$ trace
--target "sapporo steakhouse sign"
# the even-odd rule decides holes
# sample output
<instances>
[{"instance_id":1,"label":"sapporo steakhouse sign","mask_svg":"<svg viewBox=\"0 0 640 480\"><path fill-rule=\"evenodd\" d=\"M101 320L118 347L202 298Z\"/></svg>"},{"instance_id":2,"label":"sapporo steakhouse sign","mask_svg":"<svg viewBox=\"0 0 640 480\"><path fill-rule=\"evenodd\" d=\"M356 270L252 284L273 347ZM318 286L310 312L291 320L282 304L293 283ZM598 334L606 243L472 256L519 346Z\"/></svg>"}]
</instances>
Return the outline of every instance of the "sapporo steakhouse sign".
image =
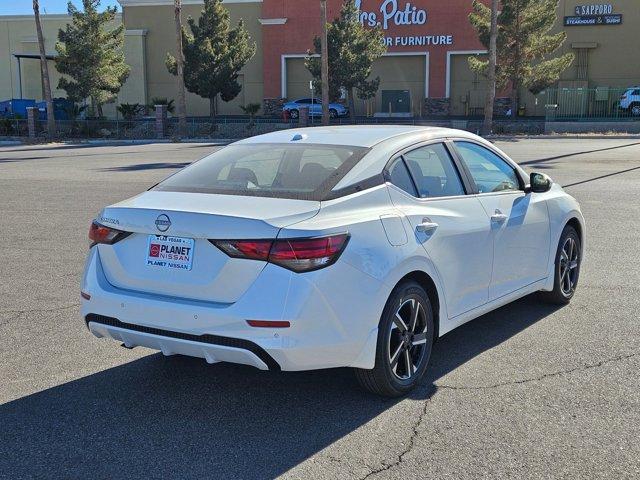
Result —
<instances>
[{"instance_id":1,"label":"sapporo steakhouse sign","mask_svg":"<svg viewBox=\"0 0 640 480\"><path fill-rule=\"evenodd\" d=\"M363 25L371 27L380 27L386 34L391 29L406 27L426 25L429 17L427 10L420 8L412 3L395 0L384 0L370 1L356 0L356 6L359 11L359 20ZM385 35L384 41L386 46L439 46L452 45L454 41L453 36L449 34L439 35ZM370 8L373 4L373 10L365 10Z\"/></svg>"},{"instance_id":2,"label":"sapporo steakhouse sign","mask_svg":"<svg viewBox=\"0 0 640 480\"><path fill-rule=\"evenodd\" d=\"M564 16L564 26L582 26L605 25L618 25L622 24L622 15L613 13L613 4L590 4L586 5L577 5L575 8L575 16Z\"/></svg>"}]
</instances>

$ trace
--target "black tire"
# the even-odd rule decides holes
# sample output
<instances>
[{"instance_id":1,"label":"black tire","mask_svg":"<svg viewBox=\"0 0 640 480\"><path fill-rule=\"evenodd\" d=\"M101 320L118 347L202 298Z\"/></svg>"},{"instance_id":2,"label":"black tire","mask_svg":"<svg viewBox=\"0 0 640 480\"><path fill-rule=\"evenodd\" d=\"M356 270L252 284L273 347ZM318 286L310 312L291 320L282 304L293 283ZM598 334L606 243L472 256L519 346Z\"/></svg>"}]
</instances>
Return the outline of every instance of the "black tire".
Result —
<instances>
[{"instance_id":1,"label":"black tire","mask_svg":"<svg viewBox=\"0 0 640 480\"><path fill-rule=\"evenodd\" d=\"M362 387L375 394L388 397L398 397L407 394L419 383L427 369L433 345L434 325L432 305L424 289L415 281L405 281L398 284L391 294L384 309L379 326L374 369L355 369L356 378ZM416 318L412 325L396 320L396 312L403 318ZM408 327L403 332L401 325ZM418 312L417 316L413 316L416 308ZM394 366L392 356L396 359Z\"/></svg>"},{"instance_id":2,"label":"black tire","mask_svg":"<svg viewBox=\"0 0 640 480\"><path fill-rule=\"evenodd\" d=\"M631 116L636 117L640 116L640 103L636 103L638 102L631 104L629 108L629 113L630 111Z\"/></svg>"},{"instance_id":3,"label":"black tire","mask_svg":"<svg viewBox=\"0 0 640 480\"><path fill-rule=\"evenodd\" d=\"M581 265L582 253L580 237L576 231L572 226L567 225L562 232L558 246L555 259L554 290L547 292L541 292L542 298L547 302L560 305L564 305L569 303L574 295L577 288ZM572 244L574 249L567 251ZM565 259L570 256L569 260Z\"/></svg>"},{"instance_id":4,"label":"black tire","mask_svg":"<svg viewBox=\"0 0 640 480\"><path fill-rule=\"evenodd\" d=\"M289 111L291 119L298 119L299 117L299 112L297 109L293 109Z\"/></svg>"},{"instance_id":5,"label":"black tire","mask_svg":"<svg viewBox=\"0 0 640 480\"><path fill-rule=\"evenodd\" d=\"M338 114L337 110L333 109L330 109L329 112L330 118L334 118L332 119L338 118Z\"/></svg>"}]
</instances>

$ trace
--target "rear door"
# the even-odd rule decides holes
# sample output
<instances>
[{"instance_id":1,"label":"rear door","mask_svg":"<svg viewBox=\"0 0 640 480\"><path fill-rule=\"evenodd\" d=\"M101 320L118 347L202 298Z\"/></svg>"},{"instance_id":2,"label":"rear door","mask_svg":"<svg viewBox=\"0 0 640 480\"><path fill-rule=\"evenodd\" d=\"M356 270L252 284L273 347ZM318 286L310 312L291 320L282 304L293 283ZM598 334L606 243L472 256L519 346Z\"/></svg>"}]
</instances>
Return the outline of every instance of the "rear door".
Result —
<instances>
[{"instance_id":1,"label":"rear door","mask_svg":"<svg viewBox=\"0 0 640 480\"><path fill-rule=\"evenodd\" d=\"M393 185L389 189L393 203L405 214L413 228L416 241L422 245L426 254L435 265L444 288L444 294L449 317L452 318L487 303L493 256L493 243L488 218L482 206L474 196L467 196L461 175L444 143L431 143L405 152L392 161L387 171L388 179Z\"/></svg>"},{"instance_id":2,"label":"rear door","mask_svg":"<svg viewBox=\"0 0 640 480\"><path fill-rule=\"evenodd\" d=\"M539 194L532 193L526 194L521 180L514 167L495 152L478 143L467 141L456 141L453 145L473 182L477 197L490 218L494 248L492 276L489 292L489 299L494 300L533 283L546 277L550 244L549 217L546 203Z\"/></svg>"}]
</instances>

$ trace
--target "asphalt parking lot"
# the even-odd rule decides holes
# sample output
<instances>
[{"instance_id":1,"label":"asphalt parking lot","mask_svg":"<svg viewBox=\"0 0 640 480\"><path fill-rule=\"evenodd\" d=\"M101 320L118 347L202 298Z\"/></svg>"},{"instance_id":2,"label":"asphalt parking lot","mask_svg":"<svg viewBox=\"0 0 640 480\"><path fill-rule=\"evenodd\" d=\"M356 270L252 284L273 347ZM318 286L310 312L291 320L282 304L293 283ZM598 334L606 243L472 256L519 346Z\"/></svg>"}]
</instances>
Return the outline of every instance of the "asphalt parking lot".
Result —
<instances>
[{"instance_id":1,"label":"asphalt parking lot","mask_svg":"<svg viewBox=\"0 0 640 480\"><path fill-rule=\"evenodd\" d=\"M588 224L587 254L577 294L569 307L553 308L529 297L482 317L443 337L435 348L429 374L417 392L402 400L382 400L359 391L348 369L300 373L274 373L180 357L168 358L141 347L130 351L90 335L79 315L79 282L88 245L88 225L103 206L134 195L217 147L199 144L13 146L0 148L0 479L37 478L223 478L227 479L314 478L348 479L383 478L640 478L640 158L640 139L562 139L506 140L497 144L528 169L546 172L580 201Z\"/></svg>"}]
</instances>

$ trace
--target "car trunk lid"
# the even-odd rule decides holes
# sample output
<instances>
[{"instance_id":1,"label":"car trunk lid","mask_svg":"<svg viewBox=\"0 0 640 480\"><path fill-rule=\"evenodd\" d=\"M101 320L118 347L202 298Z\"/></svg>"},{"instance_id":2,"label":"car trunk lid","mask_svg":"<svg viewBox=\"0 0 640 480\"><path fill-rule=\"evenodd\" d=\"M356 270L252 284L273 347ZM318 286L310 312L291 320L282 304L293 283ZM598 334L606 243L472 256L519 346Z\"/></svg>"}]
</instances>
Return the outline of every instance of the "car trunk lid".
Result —
<instances>
[{"instance_id":1,"label":"car trunk lid","mask_svg":"<svg viewBox=\"0 0 640 480\"><path fill-rule=\"evenodd\" d=\"M98 245L99 253L106 279L115 287L133 291L165 296L223 303L232 303L238 300L256 279L266 264L262 261L231 258L212 244L209 239L274 239L282 228L312 217L319 211L320 202L315 201L209 194L149 191L141 195L106 208L98 219L100 223L132 234L113 245Z\"/></svg>"}]
</instances>

